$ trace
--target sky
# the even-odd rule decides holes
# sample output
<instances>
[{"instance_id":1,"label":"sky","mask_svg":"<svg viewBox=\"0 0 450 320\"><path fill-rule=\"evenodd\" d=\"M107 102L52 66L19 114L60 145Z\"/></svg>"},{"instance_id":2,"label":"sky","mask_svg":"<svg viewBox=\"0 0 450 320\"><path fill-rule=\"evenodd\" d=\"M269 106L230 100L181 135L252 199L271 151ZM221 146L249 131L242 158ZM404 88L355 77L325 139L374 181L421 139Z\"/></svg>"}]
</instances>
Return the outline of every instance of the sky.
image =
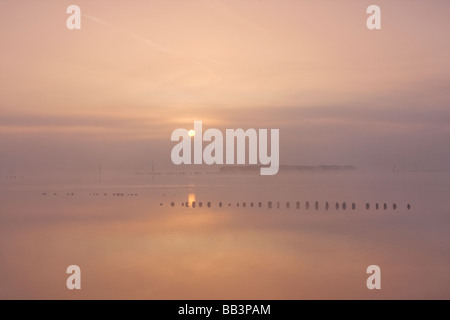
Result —
<instances>
[{"instance_id":1,"label":"sky","mask_svg":"<svg viewBox=\"0 0 450 320\"><path fill-rule=\"evenodd\" d=\"M352 164L364 169L392 170L393 163L404 169L450 169L450 43L448 39L450 2L443 0L418 1L412 0L347 0L337 1L251 0L85 1L44 1L0 0L0 175L51 172L88 172L97 168L99 164L112 171L150 170L152 161L161 167L170 167L171 132L178 128L192 128L194 120L202 120L205 128L280 128L280 164ZM382 30L366 29L366 8L373 3L381 7ZM81 30L68 30L66 7L76 3L81 9Z\"/></svg>"}]
</instances>

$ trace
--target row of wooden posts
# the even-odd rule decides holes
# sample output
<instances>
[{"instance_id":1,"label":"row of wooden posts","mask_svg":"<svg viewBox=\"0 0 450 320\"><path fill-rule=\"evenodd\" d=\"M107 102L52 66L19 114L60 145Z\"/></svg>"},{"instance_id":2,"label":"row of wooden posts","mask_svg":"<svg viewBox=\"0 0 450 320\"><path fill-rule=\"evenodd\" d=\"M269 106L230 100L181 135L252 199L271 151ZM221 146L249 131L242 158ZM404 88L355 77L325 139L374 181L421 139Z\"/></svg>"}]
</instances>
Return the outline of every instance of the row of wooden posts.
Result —
<instances>
[{"instance_id":1,"label":"row of wooden posts","mask_svg":"<svg viewBox=\"0 0 450 320\"><path fill-rule=\"evenodd\" d=\"M291 209L291 202L268 201L266 202L238 202L234 203L230 202L226 203L220 202L217 203L217 207L221 208L226 206L231 207L241 207L243 208L250 207L274 209ZM356 210L357 206L355 202L348 204L345 202L336 202L332 204L327 201L323 206L325 210L329 210L333 207L337 210ZM297 201L292 203L292 208L294 207L298 210L303 208L307 210L313 209L318 210L322 207L319 201L311 202L308 201L302 202ZM389 204L385 203L375 203L373 207L377 210L389 210L387 209L397 210L398 206L396 203ZM202 208L204 203L202 202L191 202L187 201L181 203L181 207L192 208ZM210 209L213 205L213 202L205 202L205 206ZM365 210L370 210L372 206L369 202L365 204ZM176 202L171 202L170 204L171 208L176 206ZM407 210L411 210L411 204L406 205ZM163 202L159 205L163 206Z\"/></svg>"}]
</instances>

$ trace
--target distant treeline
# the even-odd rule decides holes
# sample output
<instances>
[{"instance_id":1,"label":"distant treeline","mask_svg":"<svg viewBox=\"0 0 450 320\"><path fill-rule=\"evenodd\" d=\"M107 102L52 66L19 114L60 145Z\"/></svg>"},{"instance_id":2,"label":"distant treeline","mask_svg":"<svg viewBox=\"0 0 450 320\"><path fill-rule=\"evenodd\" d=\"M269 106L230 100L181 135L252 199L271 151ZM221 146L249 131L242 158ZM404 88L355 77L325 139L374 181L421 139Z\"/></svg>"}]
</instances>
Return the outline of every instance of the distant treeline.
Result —
<instances>
[{"instance_id":1,"label":"distant treeline","mask_svg":"<svg viewBox=\"0 0 450 320\"><path fill-rule=\"evenodd\" d=\"M285 173L308 172L326 172L347 171L351 171L356 170L356 167L352 165L320 165L316 166L296 165L281 165L279 169L279 173ZM245 165L239 166L234 165L230 166L223 166L219 169L220 173L227 174L259 174L261 166L259 165Z\"/></svg>"}]
</instances>

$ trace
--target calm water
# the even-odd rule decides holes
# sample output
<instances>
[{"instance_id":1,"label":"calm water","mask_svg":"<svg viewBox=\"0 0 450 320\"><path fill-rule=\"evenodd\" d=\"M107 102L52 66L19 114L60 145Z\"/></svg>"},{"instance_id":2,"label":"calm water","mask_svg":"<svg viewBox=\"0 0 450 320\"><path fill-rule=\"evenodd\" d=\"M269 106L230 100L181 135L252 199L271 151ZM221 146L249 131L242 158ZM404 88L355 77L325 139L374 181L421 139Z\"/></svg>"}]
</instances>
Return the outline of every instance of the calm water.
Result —
<instances>
[{"instance_id":1,"label":"calm water","mask_svg":"<svg viewBox=\"0 0 450 320\"><path fill-rule=\"evenodd\" d=\"M380 173L351 172L338 174L321 173L271 177L249 176L173 176L106 178L101 184L81 182L52 182L26 178L1 180L0 188L0 299L20 298L229 299L361 299L415 299L419 298L450 299L450 173ZM82 272L82 291L66 290L66 267L73 264L80 265ZM381 290L371 291L366 288L366 267L374 264L381 266ZM310 209L306 210L306 201L310 201ZM270 200L273 208L267 208Z\"/></svg>"}]
</instances>

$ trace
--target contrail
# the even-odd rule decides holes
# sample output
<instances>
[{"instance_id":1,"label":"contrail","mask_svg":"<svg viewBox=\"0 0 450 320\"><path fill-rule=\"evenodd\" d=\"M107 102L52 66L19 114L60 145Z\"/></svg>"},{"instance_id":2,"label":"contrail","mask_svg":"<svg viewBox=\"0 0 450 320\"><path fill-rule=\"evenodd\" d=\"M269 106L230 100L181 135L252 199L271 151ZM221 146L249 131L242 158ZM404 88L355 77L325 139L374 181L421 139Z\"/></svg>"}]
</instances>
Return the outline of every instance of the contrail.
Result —
<instances>
[{"instance_id":1,"label":"contrail","mask_svg":"<svg viewBox=\"0 0 450 320\"><path fill-rule=\"evenodd\" d=\"M167 47L151 40L147 38L128 31L122 28L117 27L110 24L99 18L84 14L82 16L96 23L104 26L126 35L138 40L142 41L149 45L153 48L160 51L177 57L181 57L189 60L195 65L196 65L205 71L212 73L215 73L211 68L205 65L198 60L187 54Z\"/></svg>"},{"instance_id":2,"label":"contrail","mask_svg":"<svg viewBox=\"0 0 450 320\"><path fill-rule=\"evenodd\" d=\"M114 26L98 18L89 15L83 14L82 15L82 16L96 23L107 27L115 30L121 33L142 41L148 44L154 48L161 51L177 56L182 56L182 55L174 50L168 48L162 45L158 44L151 40L147 38L138 35L127 31L127 30Z\"/></svg>"}]
</instances>

